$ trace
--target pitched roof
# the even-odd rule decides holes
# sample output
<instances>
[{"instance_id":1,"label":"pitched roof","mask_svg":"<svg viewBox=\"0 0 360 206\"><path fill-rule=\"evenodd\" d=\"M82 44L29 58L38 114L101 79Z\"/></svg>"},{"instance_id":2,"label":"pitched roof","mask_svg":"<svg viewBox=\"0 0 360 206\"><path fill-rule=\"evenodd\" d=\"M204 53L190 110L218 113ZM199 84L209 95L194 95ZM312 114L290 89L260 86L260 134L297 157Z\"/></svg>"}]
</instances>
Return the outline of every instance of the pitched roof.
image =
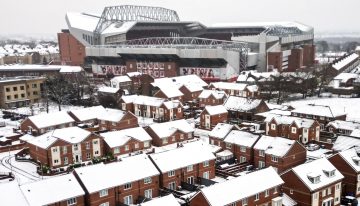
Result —
<instances>
[{"instance_id":1,"label":"pitched roof","mask_svg":"<svg viewBox=\"0 0 360 206\"><path fill-rule=\"evenodd\" d=\"M309 128L314 124L315 120L303 118L295 117L291 116L277 115L268 115L264 122L270 122L273 120L274 120L279 124L290 125L294 123L295 123L298 128Z\"/></svg>"},{"instance_id":2,"label":"pitched roof","mask_svg":"<svg viewBox=\"0 0 360 206\"><path fill-rule=\"evenodd\" d=\"M210 86L213 86L218 89L225 90L237 90L241 91L245 90L248 85L246 84L239 83L225 82L214 82L216 83L211 83Z\"/></svg>"},{"instance_id":3,"label":"pitched roof","mask_svg":"<svg viewBox=\"0 0 360 206\"><path fill-rule=\"evenodd\" d=\"M212 130L209 134L209 136L220 139L224 139L228 133L232 130L234 126L230 124L222 123L218 123Z\"/></svg>"},{"instance_id":4,"label":"pitched roof","mask_svg":"<svg viewBox=\"0 0 360 206\"><path fill-rule=\"evenodd\" d=\"M359 165L355 162L359 162L360 160L360 158L358 152L360 152L360 147L355 147L357 148L351 148L347 150L339 152L338 154L353 168L356 172L360 172L360 165Z\"/></svg>"},{"instance_id":5,"label":"pitched roof","mask_svg":"<svg viewBox=\"0 0 360 206\"><path fill-rule=\"evenodd\" d=\"M293 168L292 169L292 170L301 181L312 191L314 191L321 188L339 181L345 177L325 158L321 158L311 162L300 165ZM320 176L320 182L316 183L312 183L309 178L310 177L317 177L315 176ZM335 171L335 173L333 177L329 177L325 175L324 171Z\"/></svg>"},{"instance_id":6,"label":"pitched roof","mask_svg":"<svg viewBox=\"0 0 360 206\"><path fill-rule=\"evenodd\" d=\"M106 108L104 113L99 114L98 119L101 120L109 121L114 122L119 122L128 112L116 109L114 109Z\"/></svg>"},{"instance_id":7,"label":"pitched roof","mask_svg":"<svg viewBox=\"0 0 360 206\"><path fill-rule=\"evenodd\" d=\"M128 77L130 76L125 76L127 75L123 76L117 76L111 79L110 81L113 82L121 83L122 82L131 82L132 80Z\"/></svg>"},{"instance_id":8,"label":"pitched roof","mask_svg":"<svg viewBox=\"0 0 360 206\"><path fill-rule=\"evenodd\" d=\"M140 204L140 206L180 206L179 202L176 199L172 194L169 194L169 195L156 198L154 198L151 200Z\"/></svg>"},{"instance_id":9,"label":"pitched roof","mask_svg":"<svg viewBox=\"0 0 360 206\"><path fill-rule=\"evenodd\" d=\"M210 115L214 115L228 113L228 112L224 106L222 105L218 105L214 106L206 106L205 109L209 114Z\"/></svg>"},{"instance_id":10,"label":"pitched roof","mask_svg":"<svg viewBox=\"0 0 360 206\"><path fill-rule=\"evenodd\" d=\"M288 152L296 142L295 140L292 140L280 137L274 137L263 135L256 144L255 143L254 149L259 150L264 150L266 154L273 155L278 157L282 157L288 153Z\"/></svg>"},{"instance_id":11,"label":"pitched roof","mask_svg":"<svg viewBox=\"0 0 360 206\"><path fill-rule=\"evenodd\" d=\"M101 106L96 106L79 109L70 111L75 117L81 121L85 121L95 119L97 119L98 115L106 111L104 107L100 105Z\"/></svg>"},{"instance_id":12,"label":"pitched roof","mask_svg":"<svg viewBox=\"0 0 360 206\"><path fill-rule=\"evenodd\" d=\"M182 106L181 102L177 100L171 100L173 101L169 101L163 102L163 104L167 109L171 109L178 108L180 106Z\"/></svg>"},{"instance_id":13,"label":"pitched roof","mask_svg":"<svg viewBox=\"0 0 360 206\"><path fill-rule=\"evenodd\" d=\"M169 137L173 134L178 130L184 132L182 133L187 133L194 132L194 129L186 120L182 119L180 120L172 121L168 122L153 124L149 126L155 133L155 134L161 138L164 138Z\"/></svg>"},{"instance_id":14,"label":"pitched roof","mask_svg":"<svg viewBox=\"0 0 360 206\"><path fill-rule=\"evenodd\" d=\"M225 106L227 110L238 111L249 111L255 109L259 106L262 101L261 99L251 99L243 97L231 96L230 95L226 101L225 100L224 106Z\"/></svg>"},{"instance_id":15,"label":"pitched roof","mask_svg":"<svg viewBox=\"0 0 360 206\"><path fill-rule=\"evenodd\" d=\"M233 130L225 137L224 142L234 144L243 146L248 147L252 147L259 138L259 135L253 134L249 132L236 130Z\"/></svg>"},{"instance_id":16,"label":"pitched roof","mask_svg":"<svg viewBox=\"0 0 360 206\"><path fill-rule=\"evenodd\" d=\"M73 174L65 174L67 175L58 176L39 181L26 184L20 186L22 192L30 206L49 205L56 202L65 201L68 199L81 196L85 194L85 193Z\"/></svg>"},{"instance_id":17,"label":"pitched roof","mask_svg":"<svg viewBox=\"0 0 360 206\"><path fill-rule=\"evenodd\" d=\"M332 118L344 115L346 115L346 113L335 109L336 108L330 108L330 106L322 105L321 105L310 104L299 107L298 107L290 112L297 113L312 115L321 116Z\"/></svg>"},{"instance_id":18,"label":"pitched roof","mask_svg":"<svg viewBox=\"0 0 360 206\"><path fill-rule=\"evenodd\" d=\"M159 172L151 161L148 156L144 155L137 155L135 156L127 157L118 162L107 164L103 164L103 163L90 166L83 167L75 169L75 171L79 177L86 189L90 194L99 191L103 189L107 189L122 185L149 177L159 175ZM99 174L101 174L101 181L99 181Z\"/></svg>"},{"instance_id":19,"label":"pitched roof","mask_svg":"<svg viewBox=\"0 0 360 206\"><path fill-rule=\"evenodd\" d=\"M332 126L336 129L351 130L351 131L355 129L360 129L360 123L356 122L345 121L339 120L334 120L336 121L329 122L327 126Z\"/></svg>"},{"instance_id":20,"label":"pitched roof","mask_svg":"<svg viewBox=\"0 0 360 206\"><path fill-rule=\"evenodd\" d=\"M227 96L225 92L224 91L212 90L203 90L198 97L199 98L208 98L212 95L215 99L221 99Z\"/></svg>"},{"instance_id":21,"label":"pitched roof","mask_svg":"<svg viewBox=\"0 0 360 206\"><path fill-rule=\"evenodd\" d=\"M158 107L166 100L162 98L152 97L148 96L138 95L137 97L133 99L133 102L134 104L145 105L151 106Z\"/></svg>"},{"instance_id":22,"label":"pitched roof","mask_svg":"<svg viewBox=\"0 0 360 206\"><path fill-rule=\"evenodd\" d=\"M105 86L100 87L98 88L98 92L107 93L115 94L115 93L119 92L120 89L118 88L111 87Z\"/></svg>"},{"instance_id":23,"label":"pitched roof","mask_svg":"<svg viewBox=\"0 0 360 206\"><path fill-rule=\"evenodd\" d=\"M216 159L215 158L214 154L209 150L203 150L201 146L196 147L195 145L193 146L186 147L188 146L186 146L163 152L152 154L150 156L153 161L157 166L162 173L174 170L196 164L201 163L205 161L212 160Z\"/></svg>"},{"instance_id":24,"label":"pitched roof","mask_svg":"<svg viewBox=\"0 0 360 206\"><path fill-rule=\"evenodd\" d=\"M160 91L168 98L170 98L179 97L184 95L178 88L172 87L168 85L161 85L163 86L159 86Z\"/></svg>"},{"instance_id":25,"label":"pitched roof","mask_svg":"<svg viewBox=\"0 0 360 206\"><path fill-rule=\"evenodd\" d=\"M141 127L135 127L137 128L123 129L125 130L107 132L105 133L101 133L101 136L104 137L104 140L110 148L112 148L124 145L127 142L132 138L133 138L141 142L148 141L152 140L152 139L148 133Z\"/></svg>"},{"instance_id":26,"label":"pitched roof","mask_svg":"<svg viewBox=\"0 0 360 206\"><path fill-rule=\"evenodd\" d=\"M220 183L201 189L200 191L204 196L208 203L212 206L220 206L227 205L248 197L256 195L256 194L275 187L282 185L284 182L272 167L270 167L260 170L241 176L234 178L224 182Z\"/></svg>"},{"instance_id":27,"label":"pitched roof","mask_svg":"<svg viewBox=\"0 0 360 206\"><path fill-rule=\"evenodd\" d=\"M60 111L62 112L58 112L43 114L41 114L29 117L28 118L40 129L53 126L69 123L72 123L76 121L66 112L64 111Z\"/></svg>"},{"instance_id":28,"label":"pitched roof","mask_svg":"<svg viewBox=\"0 0 360 206\"><path fill-rule=\"evenodd\" d=\"M356 137L346 136L338 136L336 140L333 145L332 149L336 151L343 151L355 146L360 147L360 138Z\"/></svg>"}]
</instances>

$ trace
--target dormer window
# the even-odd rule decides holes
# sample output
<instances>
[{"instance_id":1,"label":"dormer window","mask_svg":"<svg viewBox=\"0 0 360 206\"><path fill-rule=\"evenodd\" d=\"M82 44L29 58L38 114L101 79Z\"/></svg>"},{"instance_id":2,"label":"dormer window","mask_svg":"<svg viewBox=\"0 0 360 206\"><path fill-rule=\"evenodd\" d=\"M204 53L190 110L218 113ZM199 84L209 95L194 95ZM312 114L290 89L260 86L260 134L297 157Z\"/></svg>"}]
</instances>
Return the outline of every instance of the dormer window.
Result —
<instances>
[{"instance_id":1,"label":"dormer window","mask_svg":"<svg viewBox=\"0 0 360 206\"><path fill-rule=\"evenodd\" d=\"M324 174L328 177L331 177L335 176L335 169L333 170L323 170Z\"/></svg>"},{"instance_id":2,"label":"dormer window","mask_svg":"<svg viewBox=\"0 0 360 206\"><path fill-rule=\"evenodd\" d=\"M360 157L359 156L355 156L353 157L352 158L353 162L357 165L360 166Z\"/></svg>"},{"instance_id":3,"label":"dormer window","mask_svg":"<svg viewBox=\"0 0 360 206\"><path fill-rule=\"evenodd\" d=\"M307 175L309 180L314 184L321 182L320 181L320 175L319 174L315 174L311 173Z\"/></svg>"}]
</instances>

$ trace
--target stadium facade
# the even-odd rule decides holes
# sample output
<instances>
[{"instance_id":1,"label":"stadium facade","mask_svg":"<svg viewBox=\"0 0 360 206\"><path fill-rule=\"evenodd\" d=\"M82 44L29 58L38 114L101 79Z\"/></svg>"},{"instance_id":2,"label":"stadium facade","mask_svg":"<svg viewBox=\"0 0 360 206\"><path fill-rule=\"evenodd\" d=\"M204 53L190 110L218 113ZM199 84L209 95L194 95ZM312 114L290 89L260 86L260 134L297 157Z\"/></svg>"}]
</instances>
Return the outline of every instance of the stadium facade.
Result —
<instances>
[{"instance_id":1,"label":"stadium facade","mask_svg":"<svg viewBox=\"0 0 360 206\"><path fill-rule=\"evenodd\" d=\"M209 81L228 80L235 79L242 70L255 69L259 71L267 71L275 69L282 71L295 71L312 65L315 59L314 34L314 28L295 22L218 24L211 26L206 26L196 21L181 21L176 11L158 7L124 5L124 6L105 7L101 15L96 15L84 13L66 13L67 29L58 34L60 52L63 63L73 65L82 65L87 69L91 69L94 74L101 75L111 74L118 75L136 71L149 74L156 78L190 74L196 74Z\"/></svg>"}]
</instances>

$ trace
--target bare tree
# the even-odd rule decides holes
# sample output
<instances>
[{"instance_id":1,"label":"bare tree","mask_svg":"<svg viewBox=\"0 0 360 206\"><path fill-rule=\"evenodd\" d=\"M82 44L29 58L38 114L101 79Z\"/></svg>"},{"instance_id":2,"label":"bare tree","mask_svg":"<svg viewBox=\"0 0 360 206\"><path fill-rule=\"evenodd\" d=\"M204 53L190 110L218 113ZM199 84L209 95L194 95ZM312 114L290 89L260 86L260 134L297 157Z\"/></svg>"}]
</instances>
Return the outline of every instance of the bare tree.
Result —
<instances>
[{"instance_id":1,"label":"bare tree","mask_svg":"<svg viewBox=\"0 0 360 206\"><path fill-rule=\"evenodd\" d=\"M61 111L61 105L69 102L70 99L73 94L74 93L72 84L66 79L64 75L60 74L57 75L49 77L48 78L45 82L45 90L47 98L57 102L59 111Z\"/></svg>"}]
</instances>

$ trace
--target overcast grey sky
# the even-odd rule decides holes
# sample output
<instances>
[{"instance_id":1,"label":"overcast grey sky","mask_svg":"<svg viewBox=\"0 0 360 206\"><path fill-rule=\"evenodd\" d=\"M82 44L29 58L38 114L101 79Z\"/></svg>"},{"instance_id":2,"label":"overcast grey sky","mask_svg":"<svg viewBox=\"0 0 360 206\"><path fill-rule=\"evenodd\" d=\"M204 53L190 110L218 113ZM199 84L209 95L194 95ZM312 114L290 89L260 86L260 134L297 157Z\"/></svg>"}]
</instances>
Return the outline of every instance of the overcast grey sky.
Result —
<instances>
[{"instance_id":1,"label":"overcast grey sky","mask_svg":"<svg viewBox=\"0 0 360 206\"><path fill-rule=\"evenodd\" d=\"M360 32L360 0L251 0L4 0L1 4L0 20L1 24L0 34L4 35L15 34L55 34L63 28L66 28L65 17L66 12L70 11L81 12L93 12L100 13L105 6L131 4L139 5L160 6L176 10L182 20L188 20L199 21L207 25L215 23L230 22L263 21L298 21L313 26L316 32Z\"/></svg>"}]
</instances>

